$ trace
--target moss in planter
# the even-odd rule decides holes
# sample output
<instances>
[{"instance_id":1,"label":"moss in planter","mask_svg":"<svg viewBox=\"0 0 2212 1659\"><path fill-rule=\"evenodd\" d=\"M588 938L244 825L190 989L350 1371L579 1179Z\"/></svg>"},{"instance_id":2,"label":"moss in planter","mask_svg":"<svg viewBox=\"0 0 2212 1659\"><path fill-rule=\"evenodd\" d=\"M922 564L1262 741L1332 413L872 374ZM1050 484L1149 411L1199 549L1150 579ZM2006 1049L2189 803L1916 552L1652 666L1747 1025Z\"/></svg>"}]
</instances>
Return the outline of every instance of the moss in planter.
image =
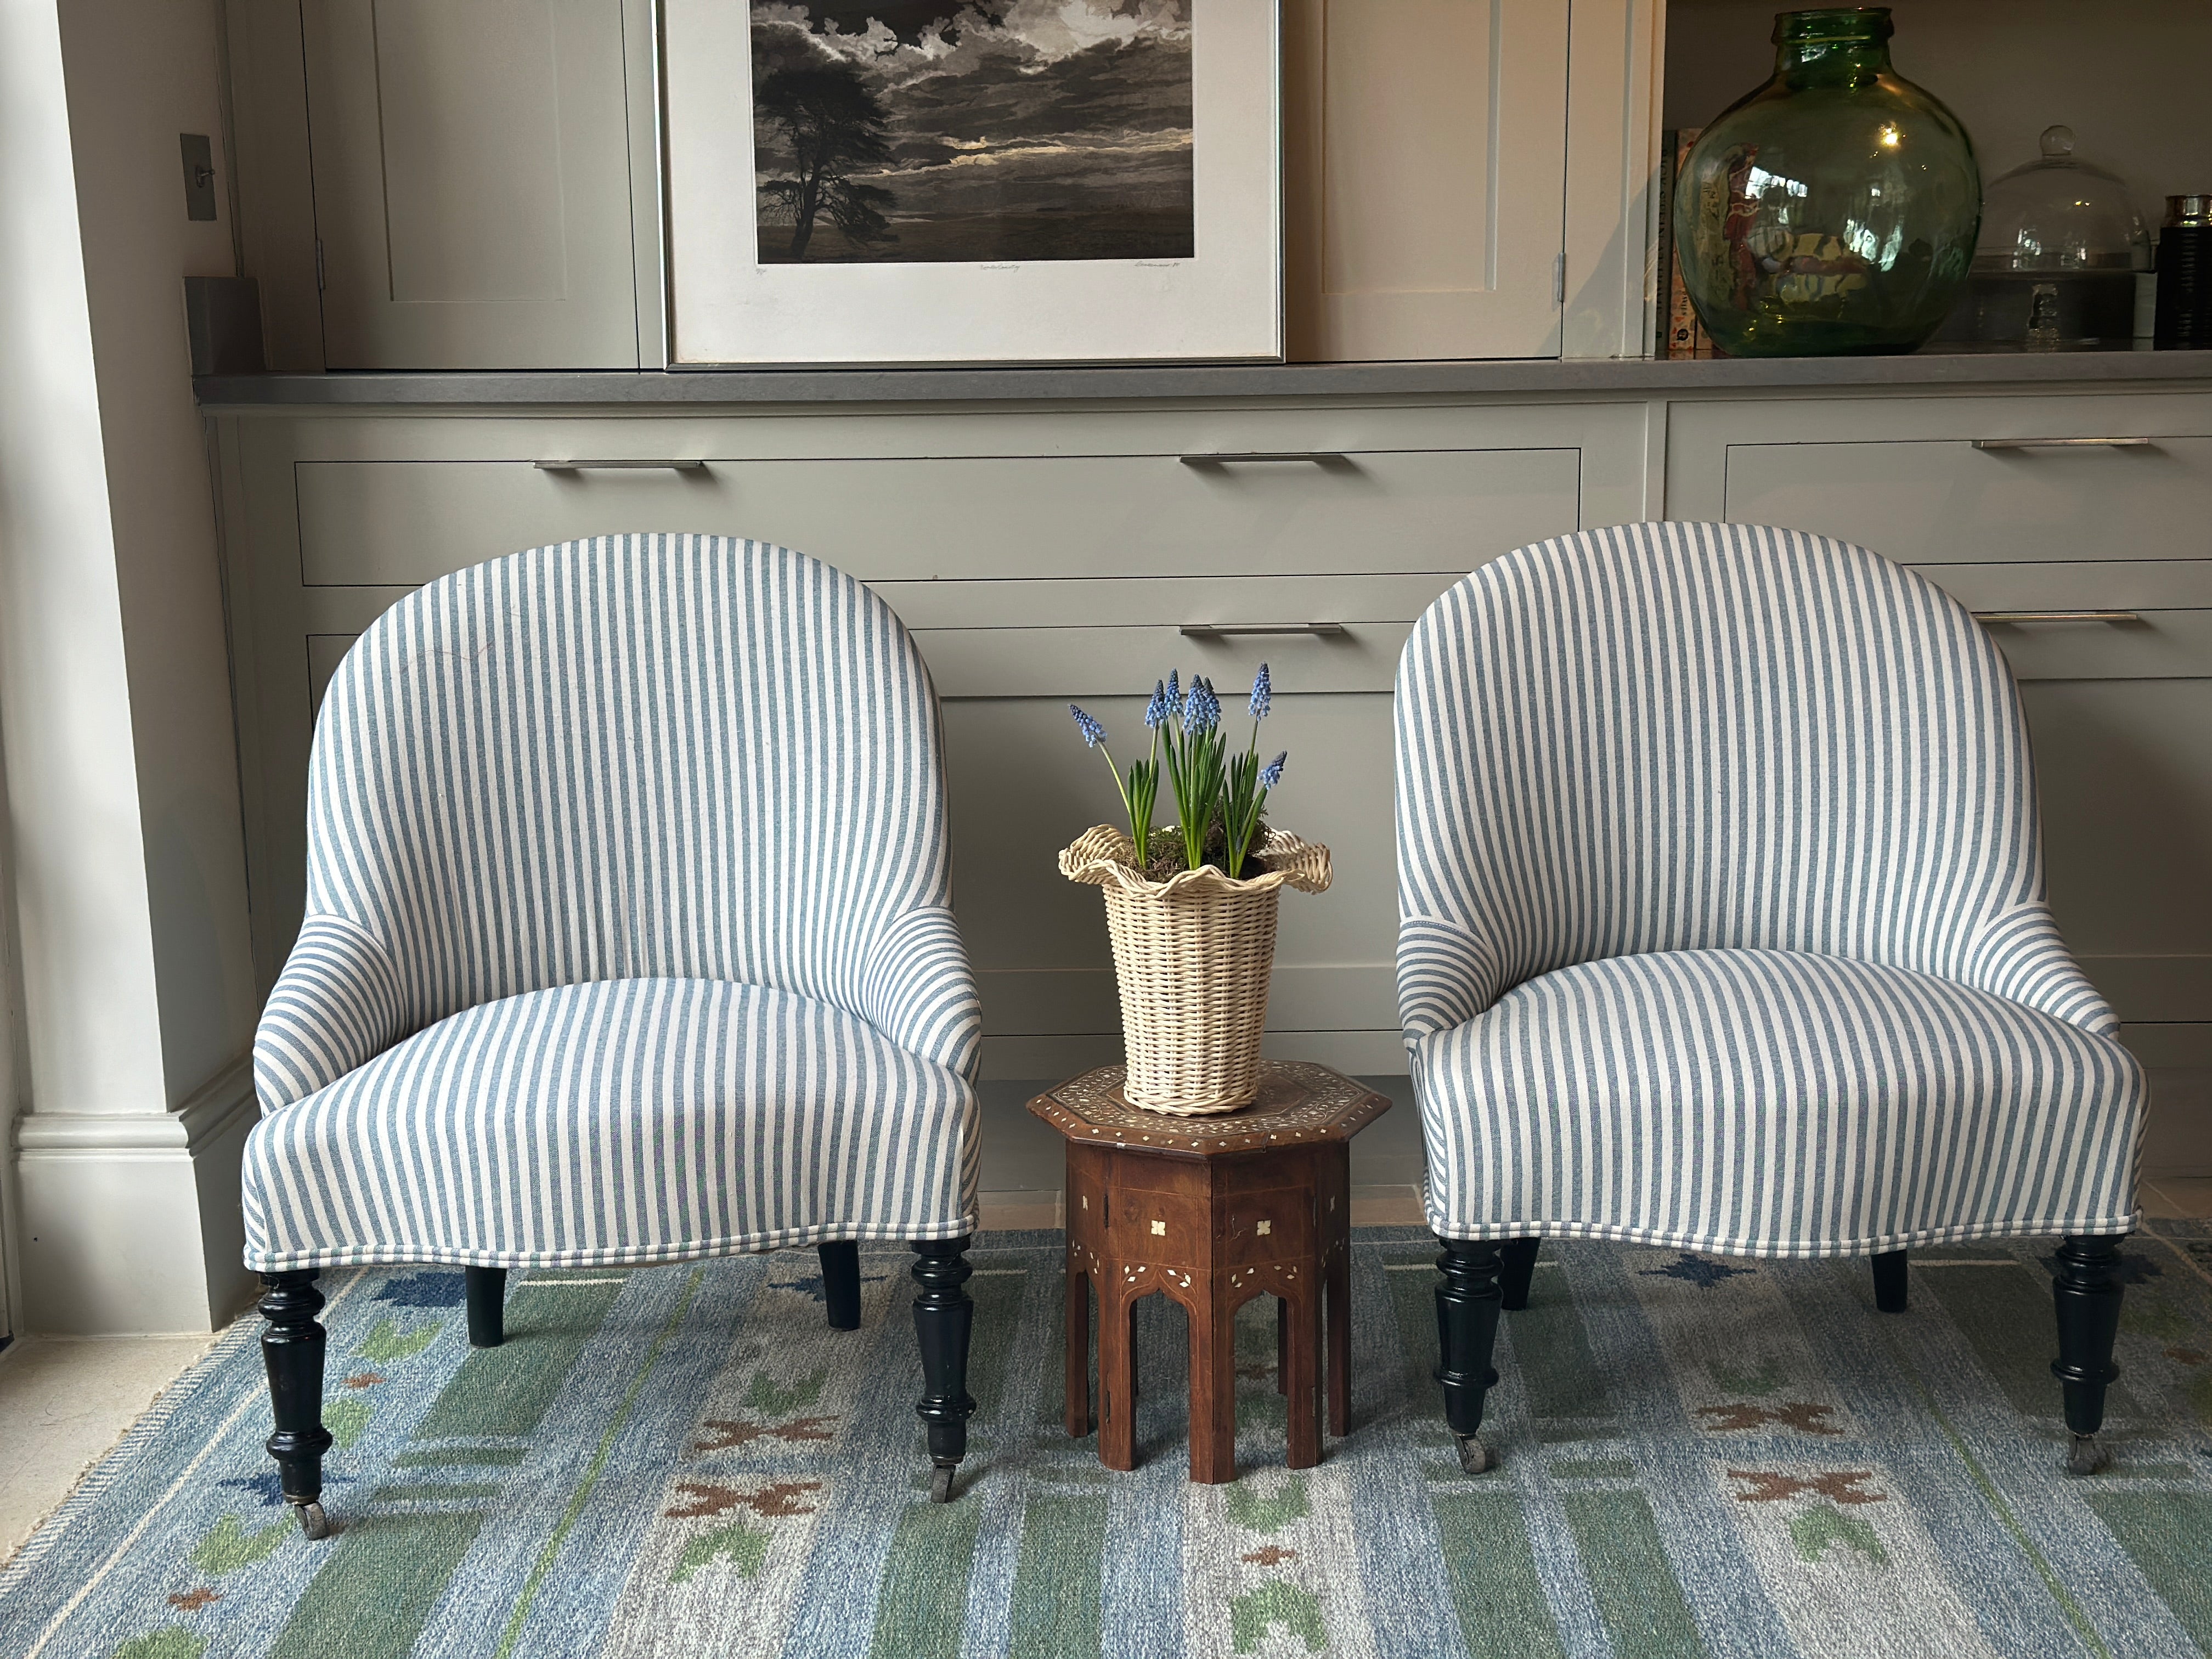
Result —
<instances>
[{"instance_id":1,"label":"moss in planter","mask_svg":"<svg viewBox=\"0 0 2212 1659\"><path fill-rule=\"evenodd\" d=\"M1188 868L1181 831L1178 826L1168 826L1151 830L1150 858L1145 874L1155 880L1164 882ZM1204 844L1203 861L1218 870L1226 869L1227 847L1225 829L1218 818L1209 824ZM1241 872L1235 878L1251 879L1267 872L1267 867L1255 852L1248 852ZM1255 830L1253 843L1255 848L1265 843L1269 828L1263 818Z\"/></svg>"}]
</instances>

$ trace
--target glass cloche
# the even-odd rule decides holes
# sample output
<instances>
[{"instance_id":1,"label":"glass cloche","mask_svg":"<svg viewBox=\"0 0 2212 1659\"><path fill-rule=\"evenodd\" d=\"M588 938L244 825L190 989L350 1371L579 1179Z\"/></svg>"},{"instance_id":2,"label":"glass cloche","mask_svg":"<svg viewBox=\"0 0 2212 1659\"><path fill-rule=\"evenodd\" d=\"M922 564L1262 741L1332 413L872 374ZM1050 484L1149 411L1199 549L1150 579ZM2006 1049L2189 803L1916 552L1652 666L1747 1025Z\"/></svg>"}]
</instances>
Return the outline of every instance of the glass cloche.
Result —
<instances>
[{"instance_id":1,"label":"glass cloche","mask_svg":"<svg viewBox=\"0 0 2212 1659\"><path fill-rule=\"evenodd\" d=\"M1995 179L1987 186L1968 294L1944 335L2033 349L2125 344L2133 334L2136 274L2152 268L2151 242L2125 185L2113 174L2076 156L2072 130L2061 124L2041 133L2039 158Z\"/></svg>"}]
</instances>

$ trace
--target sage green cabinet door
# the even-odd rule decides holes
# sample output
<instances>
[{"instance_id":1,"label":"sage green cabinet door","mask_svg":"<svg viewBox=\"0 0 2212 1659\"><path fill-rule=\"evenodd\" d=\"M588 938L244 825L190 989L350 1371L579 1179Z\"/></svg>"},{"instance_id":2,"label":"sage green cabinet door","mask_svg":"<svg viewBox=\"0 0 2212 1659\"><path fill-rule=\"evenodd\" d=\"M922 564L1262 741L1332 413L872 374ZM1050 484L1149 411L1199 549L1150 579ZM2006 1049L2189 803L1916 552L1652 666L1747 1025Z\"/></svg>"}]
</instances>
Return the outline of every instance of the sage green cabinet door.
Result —
<instances>
[{"instance_id":1,"label":"sage green cabinet door","mask_svg":"<svg viewBox=\"0 0 2212 1659\"><path fill-rule=\"evenodd\" d=\"M622 0L305 0L303 16L317 234L321 246L325 360L331 369L632 368L638 366L624 55L647 44L624 40Z\"/></svg>"},{"instance_id":2,"label":"sage green cabinet door","mask_svg":"<svg viewBox=\"0 0 2212 1659\"><path fill-rule=\"evenodd\" d=\"M2212 1022L2212 679L2039 680L2022 685L2036 756L2050 898L2069 945L2125 1023Z\"/></svg>"}]
</instances>

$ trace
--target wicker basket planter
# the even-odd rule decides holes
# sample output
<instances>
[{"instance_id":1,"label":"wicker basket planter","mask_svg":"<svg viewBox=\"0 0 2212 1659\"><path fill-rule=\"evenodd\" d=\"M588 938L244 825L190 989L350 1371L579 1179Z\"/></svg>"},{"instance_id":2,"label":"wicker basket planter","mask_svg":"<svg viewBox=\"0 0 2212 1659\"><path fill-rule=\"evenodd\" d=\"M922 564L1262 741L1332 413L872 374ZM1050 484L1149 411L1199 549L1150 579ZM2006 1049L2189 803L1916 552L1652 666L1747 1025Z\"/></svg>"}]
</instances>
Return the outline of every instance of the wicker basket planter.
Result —
<instances>
[{"instance_id":1,"label":"wicker basket planter","mask_svg":"<svg viewBox=\"0 0 2212 1659\"><path fill-rule=\"evenodd\" d=\"M1100 886L1104 899L1122 1012L1127 1064L1124 1093L1132 1104L1174 1115L1194 1115L1236 1110L1256 1099L1279 896L1285 884L1317 894L1332 880L1328 849L1275 830L1269 831L1257 854L1266 873L1234 881L1211 866L1158 880L1134 866L1133 844L1119 830L1099 825L1060 854L1059 868L1071 880Z\"/></svg>"}]
</instances>

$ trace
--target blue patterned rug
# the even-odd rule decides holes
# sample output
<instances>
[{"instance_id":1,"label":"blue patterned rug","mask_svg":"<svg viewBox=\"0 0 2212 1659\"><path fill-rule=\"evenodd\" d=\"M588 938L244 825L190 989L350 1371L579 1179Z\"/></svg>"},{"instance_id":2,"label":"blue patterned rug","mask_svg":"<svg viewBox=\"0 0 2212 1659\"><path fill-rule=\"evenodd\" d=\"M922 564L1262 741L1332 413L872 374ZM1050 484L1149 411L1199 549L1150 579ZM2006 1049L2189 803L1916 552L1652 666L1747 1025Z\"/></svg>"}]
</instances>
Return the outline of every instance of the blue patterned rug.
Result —
<instances>
[{"instance_id":1,"label":"blue patterned rug","mask_svg":"<svg viewBox=\"0 0 2212 1659\"><path fill-rule=\"evenodd\" d=\"M1353 1430L1314 1471L1285 1471L1271 1315L1255 1303L1241 1328L1240 1481L1212 1489L1185 1484L1180 1314L1156 1298L1143 1304L1139 1472L1115 1476L1060 1428L1060 1236L989 1234L973 1254L979 1315L970 1386L981 1405L957 1502L924 1502L904 1251L866 1252L863 1329L827 1330L811 1252L646 1271L516 1274L504 1348L469 1352L457 1270L331 1273L329 1506L342 1534L310 1545L277 1502L253 1320L241 1322L171 1390L0 1577L0 1655L76 1659L396 1659L401 1655L643 1656L1511 1655L2192 1656L2212 1647L2212 1240L2202 1224L2160 1224L2133 1241L2106 1474L2063 1477L2047 1273L2038 1245L1942 1247L1915 1262L1910 1314L1877 1316L1864 1263L1759 1263L1593 1244L1547 1245L1529 1310L1504 1321L1489 1432L1504 1466L1474 1480L1460 1474L1433 1383L1432 1246L1413 1230L1364 1229L1355 1243Z\"/></svg>"}]
</instances>

